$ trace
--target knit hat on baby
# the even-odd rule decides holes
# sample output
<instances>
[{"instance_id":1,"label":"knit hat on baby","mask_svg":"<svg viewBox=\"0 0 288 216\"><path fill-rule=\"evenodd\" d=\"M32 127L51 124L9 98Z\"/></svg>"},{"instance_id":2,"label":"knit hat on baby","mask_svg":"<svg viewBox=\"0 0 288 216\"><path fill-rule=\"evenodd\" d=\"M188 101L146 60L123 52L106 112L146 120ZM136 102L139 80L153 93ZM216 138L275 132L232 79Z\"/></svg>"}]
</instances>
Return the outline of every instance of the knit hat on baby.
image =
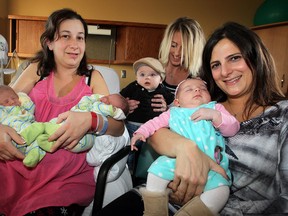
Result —
<instances>
[{"instance_id":1,"label":"knit hat on baby","mask_svg":"<svg viewBox=\"0 0 288 216\"><path fill-rule=\"evenodd\" d=\"M140 59L135 62L134 61L133 67L135 74L137 73L138 69L142 66L146 66L150 67L161 76L161 79L164 80L165 76L165 71L162 65L159 60L151 57L145 57Z\"/></svg>"}]
</instances>

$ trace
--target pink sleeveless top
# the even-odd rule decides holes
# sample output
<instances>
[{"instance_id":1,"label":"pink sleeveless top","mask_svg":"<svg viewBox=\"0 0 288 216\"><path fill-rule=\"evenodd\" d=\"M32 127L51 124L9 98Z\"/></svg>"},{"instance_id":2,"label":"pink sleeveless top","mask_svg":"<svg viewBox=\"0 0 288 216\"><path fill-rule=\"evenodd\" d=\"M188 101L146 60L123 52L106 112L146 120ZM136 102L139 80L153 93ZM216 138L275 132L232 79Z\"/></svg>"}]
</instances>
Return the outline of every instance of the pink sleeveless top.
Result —
<instances>
[{"instance_id":1,"label":"pink sleeveless top","mask_svg":"<svg viewBox=\"0 0 288 216\"><path fill-rule=\"evenodd\" d=\"M86 83L85 77L83 76L79 83L78 83L70 93L63 97L59 98L55 96L54 85L54 73L51 73L47 78L41 81L36 84L29 94L30 97L35 104L35 117L36 121L44 122L48 121L62 113L69 110L80 101L83 96L89 95L93 94L90 88Z\"/></svg>"},{"instance_id":2,"label":"pink sleeveless top","mask_svg":"<svg viewBox=\"0 0 288 216\"><path fill-rule=\"evenodd\" d=\"M76 154L61 149L52 154L47 153L41 162L33 169L29 169L24 166L21 161L8 161L6 162L0 161L0 213L16 216L24 215L34 210L50 206L68 206L72 204L77 204L85 206L89 204L93 199L95 188L95 182L93 176L93 167L88 166L86 159L86 153L80 153ZM71 107L78 103L82 96L92 94L91 90L85 82L85 77L83 77L73 90L66 96L59 98L55 97L53 81L54 77L52 72L46 79L41 81L35 85L29 95L36 106L36 121L47 121L61 113L70 110Z\"/></svg>"}]
</instances>

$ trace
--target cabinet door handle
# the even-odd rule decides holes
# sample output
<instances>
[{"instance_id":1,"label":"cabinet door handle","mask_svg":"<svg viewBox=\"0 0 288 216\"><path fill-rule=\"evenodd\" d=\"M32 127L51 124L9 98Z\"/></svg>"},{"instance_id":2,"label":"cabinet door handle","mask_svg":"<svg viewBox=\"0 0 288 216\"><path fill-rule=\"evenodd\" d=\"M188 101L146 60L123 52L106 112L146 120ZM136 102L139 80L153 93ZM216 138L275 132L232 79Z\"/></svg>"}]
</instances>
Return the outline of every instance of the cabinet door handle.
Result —
<instances>
[{"instance_id":1,"label":"cabinet door handle","mask_svg":"<svg viewBox=\"0 0 288 216\"><path fill-rule=\"evenodd\" d=\"M283 74L281 81L281 88L285 87L284 86L285 78L285 74Z\"/></svg>"}]
</instances>

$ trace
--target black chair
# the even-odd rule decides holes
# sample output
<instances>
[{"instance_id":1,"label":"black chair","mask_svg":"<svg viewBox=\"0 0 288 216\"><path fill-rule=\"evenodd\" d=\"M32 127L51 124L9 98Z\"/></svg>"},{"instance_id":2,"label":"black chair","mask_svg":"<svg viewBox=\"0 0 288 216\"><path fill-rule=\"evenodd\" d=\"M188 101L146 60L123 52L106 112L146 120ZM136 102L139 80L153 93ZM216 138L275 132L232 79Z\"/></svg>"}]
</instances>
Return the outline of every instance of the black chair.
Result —
<instances>
[{"instance_id":1,"label":"black chair","mask_svg":"<svg viewBox=\"0 0 288 216\"><path fill-rule=\"evenodd\" d=\"M125 147L107 159L105 161L101 166L98 175L97 179L95 192L94 199L92 214L94 216L102 209L103 202L107 177L108 173L112 166L130 153L131 153L130 145ZM135 154L135 164L133 172L131 173L132 177L133 186L136 186L146 182L147 174L147 170L152 162L159 156L153 149L150 145L145 144L137 151L132 153ZM139 161L140 158L143 161Z\"/></svg>"},{"instance_id":2,"label":"black chair","mask_svg":"<svg viewBox=\"0 0 288 216\"><path fill-rule=\"evenodd\" d=\"M125 147L121 149L121 150L114 154L112 156L105 160L100 169L98 173L95 191L93 207L92 214L93 216L97 214L102 208L104 197L106 182L109 171L112 167L112 166L130 153L130 146L125 146Z\"/></svg>"}]
</instances>

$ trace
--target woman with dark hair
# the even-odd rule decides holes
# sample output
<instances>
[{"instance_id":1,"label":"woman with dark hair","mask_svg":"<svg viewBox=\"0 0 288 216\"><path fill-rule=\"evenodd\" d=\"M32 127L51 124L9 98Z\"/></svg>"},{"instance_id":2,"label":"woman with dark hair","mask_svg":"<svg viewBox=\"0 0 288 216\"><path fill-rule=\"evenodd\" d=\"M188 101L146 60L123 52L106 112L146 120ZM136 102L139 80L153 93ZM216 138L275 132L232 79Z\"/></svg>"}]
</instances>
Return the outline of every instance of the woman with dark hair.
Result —
<instances>
[{"instance_id":1,"label":"woman with dark hair","mask_svg":"<svg viewBox=\"0 0 288 216\"><path fill-rule=\"evenodd\" d=\"M231 188L231 195L228 203L222 213L223 215L262 214L279 214L288 213L288 202L287 198L288 190L288 167L287 163L288 159L288 108L288 103L277 82L277 74L273 58L256 33L249 29L237 23L230 22L215 31L207 42L203 52L203 77L207 82L214 99L222 103L230 113L236 117L241 123L241 130L233 137L227 138L227 145L229 149L230 158L230 168L233 175L233 184Z\"/></svg>"},{"instance_id":2,"label":"woman with dark hair","mask_svg":"<svg viewBox=\"0 0 288 216\"><path fill-rule=\"evenodd\" d=\"M251 30L237 23L229 22L218 29L211 35L204 48L202 62L204 66L200 76L206 81L213 99L221 103L225 108L241 122L240 129L235 136L227 138L227 152L229 160L229 167L232 173L232 183L230 196L228 202L219 215L230 215L283 215L288 213L288 108L288 104L276 81L276 71L273 58L259 37ZM207 174L210 169L222 173L221 168L199 150L194 142L180 136L167 129L159 129L150 139L150 144L161 154L176 158L175 178L170 184L171 191L170 202L188 206L192 201L199 206L200 215L212 215L199 198L207 179ZM139 190L133 189L104 208L100 215L111 215L111 209L123 216L122 212L128 211L130 215L143 215L143 204ZM184 211L180 208L175 215L195 215L195 212ZM170 211L174 208L170 206Z\"/></svg>"},{"instance_id":3,"label":"woman with dark hair","mask_svg":"<svg viewBox=\"0 0 288 216\"><path fill-rule=\"evenodd\" d=\"M124 131L124 123L92 112L74 112L69 110L80 101L83 96L94 94L108 95L109 92L105 82L99 71L88 69L85 53L85 49L87 33L87 25L80 15L69 9L63 9L53 12L48 18L45 31L41 37L42 50L31 60L30 64L11 87L17 92L23 92L29 95L35 105L35 120L41 122L45 122L58 116L58 123L65 121L55 133L50 136L49 141L55 141L51 151L34 169L27 169L22 163L24 155L11 144L12 140L19 144L24 143L15 130L7 126L0 125L0 189L1 193L0 200L0 214L9 215L24 215L30 212L37 215L59 215L62 211L72 216L73 210L65 207L75 205L88 206L93 199L95 188L95 182L93 176L93 168L86 163L86 153L76 153L69 152L87 132L94 133L101 135L106 134L114 136L121 136ZM91 81L90 85L86 84L89 77Z\"/></svg>"},{"instance_id":4,"label":"woman with dark hair","mask_svg":"<svg viewBox=\"0 0 288 216\"><path fill-rule=\"evenodd\" d=\"M31 59L31 62L39 62L37 72L39 76L44 77L48 76L55 67L56 63L54 57L54 53L49 50L47 42L59 39L54 37L58 37L60 35L55 35L55 33L59 33L60 24L64 21L68 19L75 19L79 20L82 24L84 29L84 37L85 42L88 34L88 28L86 23L80 15L69 9L64 9L51 14L47 21L45 25L45 32L41 35L40 40L41 45L42 49ZM80 62L78 69L77 67L77 72L80 75L84 75L88 76L91 71L88 70L87 66L86 53L84 53L83 57Z\"/></svg>"}]
</instances>

